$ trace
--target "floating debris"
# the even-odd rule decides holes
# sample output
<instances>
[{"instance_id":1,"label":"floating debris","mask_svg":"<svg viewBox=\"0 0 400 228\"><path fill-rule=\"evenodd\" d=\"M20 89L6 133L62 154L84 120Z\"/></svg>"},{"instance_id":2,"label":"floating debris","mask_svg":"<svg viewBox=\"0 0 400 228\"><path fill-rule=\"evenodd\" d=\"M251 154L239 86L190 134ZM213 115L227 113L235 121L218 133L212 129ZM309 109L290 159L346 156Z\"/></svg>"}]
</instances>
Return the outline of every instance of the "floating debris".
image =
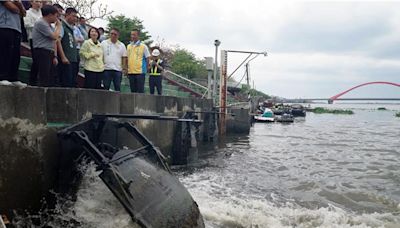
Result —
<instances>
[{"instance_id":1,"label":"floating debris","mask_svg":"<svg viewBox=\"0 0 400 228\"><path fill-rule=\"evenodd\" d=\"M328 109L321 107L317 107L311 110L308 110L317 114L322 114L326 113L333 114L344 114L351 115L355 113L351 110L337 109Z\"/></svg>"}]
</instances>

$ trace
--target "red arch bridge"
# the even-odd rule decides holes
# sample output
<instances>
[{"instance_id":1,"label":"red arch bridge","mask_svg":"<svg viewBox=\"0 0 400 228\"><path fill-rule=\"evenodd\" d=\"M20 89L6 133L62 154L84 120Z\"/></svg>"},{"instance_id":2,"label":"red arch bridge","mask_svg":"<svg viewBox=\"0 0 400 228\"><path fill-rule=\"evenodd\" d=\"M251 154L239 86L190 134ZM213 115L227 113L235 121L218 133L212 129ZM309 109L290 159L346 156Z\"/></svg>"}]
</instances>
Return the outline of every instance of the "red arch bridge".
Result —
<instances>
[{"instance_id":1,"label":"red arch bridge","mask_svg":"<svg viewBox=\"0 0 400 228\"><path fill-rule=\"evenodd\" d=\"M400 83L388 82L381 81L377 81L375 82L370 82L361 84L353 87L342 92L331 97L326 99L327 98L321 99L322 98L312 99L305 99L308 100L328 100L328 103L331 104L336 100L379 100L383 100L390 101L388 100L394 101L399 100L400 102L400 97L398 98L341 98L341 96L342 96L353 90L354 90L360 87L367 86L373 84L380 84L389 85L393 86L400 87Z\"/></svg>"}]
</instances>

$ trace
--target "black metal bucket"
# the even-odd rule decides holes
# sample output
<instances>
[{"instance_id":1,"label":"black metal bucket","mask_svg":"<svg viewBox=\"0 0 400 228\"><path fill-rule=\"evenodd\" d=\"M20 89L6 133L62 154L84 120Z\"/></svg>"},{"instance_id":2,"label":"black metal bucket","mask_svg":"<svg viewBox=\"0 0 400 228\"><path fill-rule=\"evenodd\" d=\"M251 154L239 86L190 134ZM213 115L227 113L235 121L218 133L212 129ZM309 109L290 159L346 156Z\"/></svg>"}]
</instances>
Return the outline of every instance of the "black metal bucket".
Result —
<instances>
[{"instance_id":1,"label":"black metal bucket","mask_svg":"<svg viewBox=\"0 0 400 228\"><path fill-rule=\"evenodd\" d=\"M101 172L100 177L124 207L134 221L143 227L204 227L204 223L197 204L187 190L171 172L161 152L132 124L103 118L95 118L74 125L59 132L62 146L63 162L74 161L83 154L87 155L94 161ZM134 149L118 149L117 143L118 139L113 133L120 136L122 131L130 133L137 142L138 148ZM66 176L66 180L73 175L65 169L61 174Z\"/></svg>"}]
</instances>

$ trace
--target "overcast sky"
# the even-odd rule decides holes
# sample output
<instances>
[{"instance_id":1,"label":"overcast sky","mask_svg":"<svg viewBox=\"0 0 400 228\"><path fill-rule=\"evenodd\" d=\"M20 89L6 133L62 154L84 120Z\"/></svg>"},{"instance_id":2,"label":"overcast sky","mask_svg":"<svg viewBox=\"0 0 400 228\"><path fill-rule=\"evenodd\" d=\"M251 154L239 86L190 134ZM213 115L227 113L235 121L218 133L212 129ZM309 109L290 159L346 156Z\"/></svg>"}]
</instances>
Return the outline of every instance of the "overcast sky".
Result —
<instances>
[{"instance_id":1,"label":"overcast sky","mask_svg":"<svg viewBox=\"0 0 400 228\"><path fill-rule=\"evenodd\" d=\"M100 0L109 6L116 14L123 14L129 17L138 17L156 42L164 41L165 45L177 45L195 53L197 57L214 56L213 40L218 39L222 41L220 49L233 50L268 51L268 57L258 57L250 63L250 72L256 88L268 94L291 98L324 98L329 97L358 84L374 81L384 81L400 83L400 2L391 2L339 1L335 2L319 1L279 1L253 0L242 1L224 0L156 0L149 1L113 0ZM393 97L400 98L400 87L384 85L372 85L361 88L350 93L345 97ZM228 73L234 70L247 55L228 54ZM244 71L244 67L233 77L239 81ZM105 26L104 22L97 21L93 24Z\"/></svg>"}]
</instances>

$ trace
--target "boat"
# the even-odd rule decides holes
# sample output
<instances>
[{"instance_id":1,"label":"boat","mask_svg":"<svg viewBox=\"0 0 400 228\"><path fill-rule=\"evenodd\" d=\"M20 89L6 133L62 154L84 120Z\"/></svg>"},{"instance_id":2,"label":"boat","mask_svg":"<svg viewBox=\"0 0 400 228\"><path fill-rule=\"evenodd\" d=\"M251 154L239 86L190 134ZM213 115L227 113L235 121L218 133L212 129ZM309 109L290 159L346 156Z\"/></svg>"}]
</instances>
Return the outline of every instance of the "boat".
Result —
<instances>
[{"instance_id":1,"label":"boat","mask_svg":"<svg viewBox=\"0 0 400 228\"><path fill-rule=\"evenodd\" d=\"M292 108L291 110L291 114L295 117L304 117L306 116L306 112L303 106L301 105L292 105L291 108Z\"/></svg>"},{"instance_id":2,"label":"boat","mask_svg":"<svg viewBox=\"0 0 400 228\"><path fill-rule=\"evenodd\" d=\"M275 120L274 114L273 113L271 109L267 108L265 108L263 114L261 115L255 116L255 120L258 122L274 122Z\"/></svg>"},{"instance_id":3,"label":"boat","mask_svg":"<svg viewBox=\"0 0 400 228\"><path fill-rule=\"evenodd\" d=\"M286 113L285 113L281 115L276 118L276 121L279 122L286 123L290 123L294 122L294 118L293 115Z\"/></svg>"}]
</instances>

